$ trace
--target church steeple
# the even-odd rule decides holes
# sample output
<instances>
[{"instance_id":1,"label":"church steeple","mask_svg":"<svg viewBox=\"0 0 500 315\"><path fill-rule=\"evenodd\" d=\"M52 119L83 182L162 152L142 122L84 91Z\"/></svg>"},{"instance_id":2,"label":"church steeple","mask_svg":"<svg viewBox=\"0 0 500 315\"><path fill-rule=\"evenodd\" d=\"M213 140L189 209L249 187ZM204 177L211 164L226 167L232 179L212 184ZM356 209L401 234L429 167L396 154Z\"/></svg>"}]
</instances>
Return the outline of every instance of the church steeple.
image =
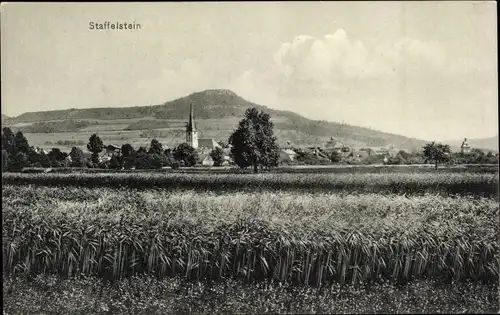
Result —
<instances>
[{"instance_id":1,"label":"church steeple","mask_svg":"<svg viewBox=\"0 0 500 315\"><path fill-rule=\"evenodd\" d=\"M186 142L194 148L198 148L198 133L195 126L195 123L193 115L192 104L190 104L190 111L189 120L186 127Z\"/></svg>"},{"instance_id":2,"label":"church steeple","mask_svg":"<svg viewBox=\"0 0 500 315\"><path fill-rule=\"evenodd\" d=\"M190 104L190 110L189 121L187 127L187 132L197 131L196 130L195 124L193 116L192 104Z\"/></svg>"}]
</instances>

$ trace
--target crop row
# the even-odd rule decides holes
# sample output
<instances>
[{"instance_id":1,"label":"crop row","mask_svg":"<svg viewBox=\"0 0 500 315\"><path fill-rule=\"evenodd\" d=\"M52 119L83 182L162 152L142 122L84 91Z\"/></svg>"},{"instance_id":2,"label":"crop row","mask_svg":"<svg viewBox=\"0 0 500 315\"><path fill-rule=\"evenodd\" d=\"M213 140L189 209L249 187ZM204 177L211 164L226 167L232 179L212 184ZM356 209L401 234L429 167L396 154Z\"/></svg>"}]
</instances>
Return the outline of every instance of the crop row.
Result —
<instances>
[{"instance_id":1,"label":"crop row","mask_svg":"<svg viewBox=\"0 0 500 315\"><path fill-rule=\"evenodd\" d=\"M444 195L457 194L464 194L488 196L498 196L498 174L457 173L387 173L379 174L373 173L355 174L279 174L275 173L257 174L195 174L123 173L101 174L20 174L8 173L2 175L4 184L25 185L29 184L45 186L111 187L148 188L155 187L173 189L194 189L208 191L237 191L294 190L304 192L343 192L376 193L411 194L416 195L428 193L439 193Z\"/></svg>"},{"instance_id":2,"label":"crop row","mask_svg":"<svg viewBox=\"0 0 500 315\"><path fill-rule=\"evenodd\" d=\"M385 279L396 282L404 282L417 278L469 279L497 281L499 273L497 228L498 202L492 199L463 197L449 198L433 195L409 198L405 196L304 194L282 193L240 193L221 195L206 193L119 189L91 189L6 186L3 190L3 248L4 270L7 274L56 273L63 276L95 275L117 279L139 273L149 273L159 277L180 276L190 279L216 279L234 278L249 281L269 279L285 282L316 284L336 282L367 282Z\"/></svg>"}]
</instances>

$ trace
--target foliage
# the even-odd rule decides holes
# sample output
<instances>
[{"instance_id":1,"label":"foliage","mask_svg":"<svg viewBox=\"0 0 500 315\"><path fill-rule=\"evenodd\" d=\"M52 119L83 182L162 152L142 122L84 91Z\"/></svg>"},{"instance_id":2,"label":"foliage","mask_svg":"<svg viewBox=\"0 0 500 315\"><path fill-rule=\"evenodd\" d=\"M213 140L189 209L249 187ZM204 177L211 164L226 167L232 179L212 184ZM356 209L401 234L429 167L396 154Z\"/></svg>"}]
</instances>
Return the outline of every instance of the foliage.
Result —
<instances>
[{"instance_id":1,"label":"foliage","mask_svg":"<svg viewBox=\"0 0 500 315\"><path fill-rule=\"evenodd\" d=\"M79 148L75 147L73 147L70 152L69 155L71 158L71 166L74 167L82 167L86 165L86 159L85 159L83 151Z\"/></svg>"},{"instance_id":2,"label":"foliage","mask_svg":"<svg viewBox=\"0 0 500 315\"><path fill-rule=\"evenodd\" d=\"M308 165L326 165L331 164L331 162L329 158L321 156L322 153L318 154L314 154L313 152L302 150L298 149L300 150L296 150L297 154L295 158L298 163Z\"/></svg>"},{"instance_id":3,"label":"foliage","mask_svg":"<svg viewBox=\"0 0 500 315\"><path fill-rule=\"evenodd\" d=\"M132 168L136 163L136 152L133 147L130 144L126 143L128 144L123 144L121 148L121 154L123 161L123 168L127 170Z\"/></svg>"},{"instance_id":4,"label":"foliage","mask_svg":"<svg viewBox=\"0 0 500 315\"><path fill-rule=\"evenodd\" d=\"M222 165L224 161L224 152L221 148L217 147L210 152L210 156L214 162L214 166L222 166Z\"/></svg>"},{"instance_id":5,"label":"foliage","mask_svg":"<svg viewBox=\"0 0 500 315\"><path fill-rule=\"evenodd\" d=\"M2 149L2 172L3 172L7 171L8 165L8 154L6 150Z\"/></svg>"},{"instance_id":6,"label":"foliage","mask_svg":"<svg viewBox=\"0 0 500 315\"><path fill-rule=\"evenodd\" d=\"M98 134L92 134L92 135L89 139L89 143L87 144L87 148L92 154L91 159L93 163L98 164L99 162L99 153L104 149L104 145L102 141L99 136L96 135Z\"/></svg>"},{"instance_id":7,"label":"foliage","mask_svg":"<svg viewBox=\"0 0 500 315\"><path fill-rule=\"evenodd\" d=\"M30 148L28 141L22 132L18 131L15 135L14 140L16 148L16 151L19 152L26 154L29 154L29 151L31 150L31 146Z\"/></svg>"},{"instance_id":8,"label":"foliage","mask_svg":"<svg viewBox=\"0 0 500 315\"><path fill-rule=\"evenodd\" d=\"M171 166L175 163L175 159L173 155L172 150L170 148L166 148L164 152L165 158L165 166Z\"/></svg>"},{"instance_id":9,"label":"foliage","mask_svg":"<svg viewBox=\"0 0 500 315\"><path fill-rule=\"evenodd\" d=\"M341 161L342 157L341 156L338 152L334 150L331 155L330 158L330 159L333 163L337 163Z\"/></svg>"},{"instance_id":10,"label":"foliage","mask_svg":"<svg viewBox=\"0 0 500 315\"><path fill-rule=\"evenodd\" d=\"M109 168L113 169L118 170L122 169L124 165L123 157L121 155L117 154L113 154L111 157L109 165Z\"/></svg>"},{"instance_id":11,"label":"foliage","mask_svg":"<svg viewBox=\"0 0 500 315\"><path fill-rule=\"evenodd\" d=\"M294 286L287 283L277 284L270 282L247 284L229 279L218 283L209 283L205 281L190 282L175 278L158 280L153 276L136 276L109 284L98 277L88 277L77 279L69 279L48 275L41 275L31 279L19 278L3 278L3 301L4 313L14 315L37 314L118 314L127 315L146 314L153 315L176 314L264 314L268 313L283 314L388 314L458 314L462 313L483 314L495 314L498 309L498 285L489 285L467 282L455 282L444 284L434 280L414 281L404 286L385 283L367 286L347 286L333 285L315 291L306 286ZM49 295L51 303L46 303Z\"/></svg>"},{"instance_id":12,"label":"foliage","mask_svg":"<svg viewBox=\"0 0 500 315\"><path fill-rule=\"evenodd\" d=\"M489 151L486 155L482 150L475 148L470 151L472 152L466 154L461 152L454 153L452 154L453 162L456 164L498 164L499 158L498 160L498 156Z\"/></svg>"},{"instance_id":13,"label":"foliage","mask_svg":"<svg viewBox=\"0 0 500 315\"><path fill-rule=\"evenodd\" d=\"M85 144L83 140L76 140L78 141L72 140L59 140L55 142L56 145L72 147L73 146L82 146ZM46 142L46 144L52 144L49 140L49 143Z\"/></svg>"},{"instance_id":14,"label":"foliage","mask_svg":"<svg viewBox=\"0 0 500 315\"><path fill-rule=\"evenodd\" d=\"M27 133L54 133L71 132L75 132L88 126L97 124L97 122L91 122L87 120L80 120L66 119L68 120L54 121L44 121L36 122L30 125L16 128L20 131Z\"/></svg>"},{"instance_id":15,"label":"foliage","mask_svg":"<svg viewBox=\"0 0 500 315\"><path fill-rule=\"evenodd\" d=\"M10 128L6 127L4 127L2 131L2 136L1 134L2 140L2 149L7 151L6 152L10 154L14 153L16 149L15 140L15 135Z\"/></svg>"},{"instance_id":16,"label":"foliage","mask_svg":"<svg viewBox=\"0 0 500 315\"><path fill-rule=\"evenodd\" d=\"M259 112L257 108L251 108L245 111L245 117L239 122L238 127L230 136L228 141L231 146L231 154L234 161L240 168L245 168L251 165L256 174L259 168L271 168L278 165L279 157L279 148L277 143L277 139L274 134L274 127L269 114L263 112Z\"/></svg>"},{"instance_id":17,"label":"foliage","mask_svg":"<svg viewBox=\"0 0 500 315\"><path fill-rule=\"evenodd\" d=\"M49 157L50 165L53 167L65 167L69 164L67 160L68 154L64 152L63 152L58 148L53 148L47 155L48 159Z\"/></svg>"},{"instance_id":18,"label":"foliage","mask_svg":"<svg viewBox=\"0 0 500 315\"><path fill-rule=\"evenodd\" d=\"M174 148L173 153L173 157L178 161L183 161L184 165L184 166L189 167L196 165L196 161L198 160L198 156L197 152L193 147L186 143L183 143Z\"/></svg>"},{"instance_id":19,"label":"foliage","mask_svg":"<svg viewBox=\"0 0 500 315\"><path fill-rule=\"evenodd\" d=\"M439 163L442 163L448 161L450 157L451 151L449 145L444 144L437 144L434 142L426 144L423 148L423 153L426 158L425 163L430 160L433 160L435 163L435 169L437 169Z\"/></svg>"},{"instance_id":20,"label":"foliage","mask_svg":"<svg viewBox=\"0 0 500 315\"><path fill-rule=\"evenodd\" d=\"M157 140L155 139L154 138L151 142L150 148L148 152L150 154L154 154L161 155L163 152L162 144Z\"/></svg>"}]
</instances>

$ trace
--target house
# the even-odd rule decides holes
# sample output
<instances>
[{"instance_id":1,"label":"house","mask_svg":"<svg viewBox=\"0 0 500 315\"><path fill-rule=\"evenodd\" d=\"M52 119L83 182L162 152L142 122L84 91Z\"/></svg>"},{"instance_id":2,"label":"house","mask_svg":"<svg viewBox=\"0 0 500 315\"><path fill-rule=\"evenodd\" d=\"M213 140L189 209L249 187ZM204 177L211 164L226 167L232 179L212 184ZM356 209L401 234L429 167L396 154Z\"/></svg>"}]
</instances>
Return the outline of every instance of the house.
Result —
<instances>
[{"instance_id":1,"label":"house","mask_svg":"<svg viewBox=\"0 0 500 315\"><path fill-rule=\"evenodd\" d=\"M354 151L353 152L353 158L359 161L363 160L370 156L369 152L362 150L364 151L358 150Z\"/></svg>"},{"instance_id":2,"label":"house","mask_svg":"<svg viewBox=\"0 0 500 315\"><path fill-rule=\"evenodd\" d=\"M467 154L471 153L471 148L467 141L467 138L465 138L461 145L461 153L463 154Z\"/></svg>"},{"instance_id":3,"label":"house","mask_svg":"<svg viewBox=\"0 0 500 315\"><path fill-rule=\"evenodd\" d=\"M213 149L218 148L222 148L214 139L208 138L206 139L199 139L198 142L198 150L202 152L211 152Z\"/></svg>"},{"instance_id":4,"label":"house","mask_svg":"<svg viewBox=\"0 0 500 315\"><path fill-rule=\"evenodd\" d=\"M212 166L214 165L214 161L210 155L206 155L203 159L202 161L202 165L207 166Z\"/></svg>"},{"instance_id":5,"label":"house","mask_svg":"<svg viewBox=\"0 0 500 315\"><path fill-rule=\"evenodd\" d=\"M336 152L342 156L343 157L347 157L351 155L352 153L352 149L343 143L344 142L334 140L332 136L329 142L328 140L324 145L324 150L326 154L330 155L334 152Z\"/></svg>"},{"instance_id":6,"label":"house","mask_svg":"<svg viewBox=\"0 0 500 315\"><path fill-rule=\"evenodd\" d=\"M43 154L47 155L48 153L47 151L37 146L34 150L36 153L40 154L44 153Z\"/></svg>"},{"instance_id":7,"label":"house","mask_svg":"<svg viewBox=\"0 0 500 315\"><path fill-rule=\"evenodd\" d=\"M390 149L386 147L362 147L364 148L360 148L359 151L363 151L368 152L369 155L389 155L389 152L392 151L392 152L395 150L390 150ZM397 151L394 153L397 154Z\"/></svg>"},{"instance_id":8,"label":"house","mask_svg":"<svg viewBox=\"0 0 500 315\"><path fill-rule=\"evenodd\" d=\"M294 151L290 149L284 149L279 151L279 158L281 162L290 162L294 161L297 153Z\"/></svg>"},{"instance_id":9,"label":"house","mask_svg":"<svg viewBox=\"0 0 500 315\"><path fill-rule=\"evenodd\" d=\"M120 153L121 149L119 146L112 144L105 146L105 154L109 155L110 156L117 153Z\"/></svg>"}]
</instances>

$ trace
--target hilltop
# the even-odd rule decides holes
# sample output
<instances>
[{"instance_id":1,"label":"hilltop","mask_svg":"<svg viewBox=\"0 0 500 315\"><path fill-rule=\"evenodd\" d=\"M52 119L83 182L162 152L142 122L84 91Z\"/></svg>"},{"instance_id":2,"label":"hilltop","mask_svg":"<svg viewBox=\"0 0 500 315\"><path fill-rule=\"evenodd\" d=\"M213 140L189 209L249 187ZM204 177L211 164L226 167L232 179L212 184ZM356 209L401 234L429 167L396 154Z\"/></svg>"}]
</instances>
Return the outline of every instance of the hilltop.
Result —
<instances>
[{"instance_id":1,"label":"hilltop","mask_svg":"<svg viewBox=\"0 0 500 315\"><path fill-rule=\"evenodd\" d=\"M383 146L391 144L398 148L412 150L422 148L426 141L383 132L367 128L342 124L333 122L311 120L290 111L275 110L246 100L229 90L206 90L157 105L116 108L95 108L29 112L11 118L2 116L2 124L26 132L29 142L35 141L38 145L51 147L58 140L87 140L91 133L98 132L104 140L119 143L131 142L140 145L145 145L153 138L157 138L170 145L182 142L184 135L183 129L189 112L189 105L192 104L195 118L202 137L208 137L226 141L230 133L236 126L247 108L256 107L269 113L275 125L280 144L289 141L297 145L319 145L332 137L352 146Z\"/></svg>"}]
</instances>

